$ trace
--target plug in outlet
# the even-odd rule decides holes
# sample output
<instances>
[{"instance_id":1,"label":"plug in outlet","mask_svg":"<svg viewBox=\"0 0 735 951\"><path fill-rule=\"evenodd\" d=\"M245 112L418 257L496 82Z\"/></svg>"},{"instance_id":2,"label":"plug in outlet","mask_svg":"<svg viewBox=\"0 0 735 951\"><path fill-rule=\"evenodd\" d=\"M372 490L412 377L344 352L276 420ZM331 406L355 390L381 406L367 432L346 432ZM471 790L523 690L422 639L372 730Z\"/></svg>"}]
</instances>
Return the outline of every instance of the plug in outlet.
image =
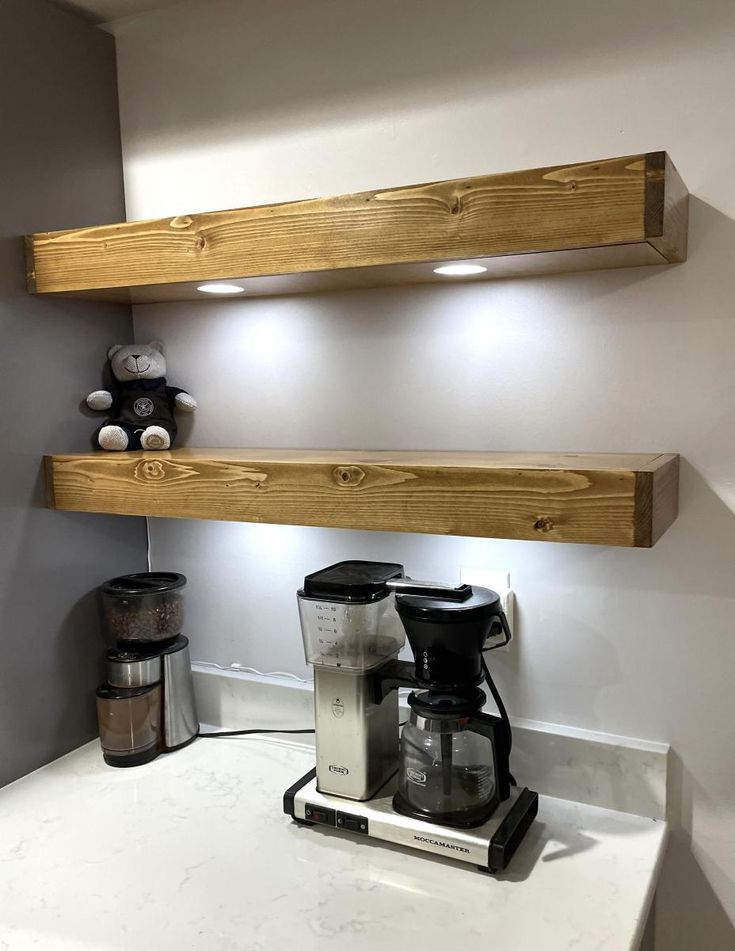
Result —
<instances>
[{"instance_id":1,"label":"plug in outlet","mask_svg":"<svg viewBox=\"0 0 735 951\"><path fill-rule=\"evenodd\" d=\"M460 570L460 582L487 588L496 591L500 596L503 609L505 613L512 636L515 637L514 616L514 593L510 587L510 573L499 571L493 571L481 568L463 567Z\"/></svg>"}]
</instances>

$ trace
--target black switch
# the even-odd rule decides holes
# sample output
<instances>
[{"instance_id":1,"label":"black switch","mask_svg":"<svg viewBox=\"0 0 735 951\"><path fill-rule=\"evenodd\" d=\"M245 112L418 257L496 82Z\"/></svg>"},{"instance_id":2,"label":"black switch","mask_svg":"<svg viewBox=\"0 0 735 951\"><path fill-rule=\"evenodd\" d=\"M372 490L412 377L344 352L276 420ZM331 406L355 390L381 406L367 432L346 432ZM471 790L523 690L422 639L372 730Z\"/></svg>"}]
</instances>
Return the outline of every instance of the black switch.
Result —
<instances>
[{"instance_id":1,"label":"black switch","mask_svg":"<svg viewBox=\"0 0 735 951\"><path fill-rule=\"evenodd\" d=\"M368 834L369 830L368 820L366 817L356 816L338 812L336 822L337 827L349 831L364 834Z\"/></svg>"},{"instance_id":2,"label":"black switch","mask_svg":"<svg viewBox=\"0 0 735 951\"><path fill-rule=\"evenodd\" d=\"M335 810L309 804L305 805L305 818L311 822L335 826Z\"/></svg>"}]
</instances>

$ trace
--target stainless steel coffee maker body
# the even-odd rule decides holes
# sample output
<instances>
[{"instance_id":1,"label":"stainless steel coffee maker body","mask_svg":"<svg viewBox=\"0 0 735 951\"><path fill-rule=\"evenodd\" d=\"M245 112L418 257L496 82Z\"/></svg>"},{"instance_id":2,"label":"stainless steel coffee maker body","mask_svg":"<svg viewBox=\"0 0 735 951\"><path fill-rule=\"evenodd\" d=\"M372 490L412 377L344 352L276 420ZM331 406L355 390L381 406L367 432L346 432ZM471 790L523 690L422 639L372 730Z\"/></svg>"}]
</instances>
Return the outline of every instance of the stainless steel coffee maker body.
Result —
<instances>
[{"instance_id":1,"label":"stainless steel coffee maker body","mask_svg":"<svg viewBox=\"0 0 735 951\"><path fill-rule=\"evenodd\" d=\"M394 594L385 583L403 576L402 566L395 564L352 562L338 564L308 576L297 596L306 660L314 667L317 774L317 784L320 792L358 801L368 800L396 771L398 763L398 697L395 691L381 702L376 696L376 676L384 665L394 659L404 644L405 632L395 609Z\"/></svg>"}]
</instances>

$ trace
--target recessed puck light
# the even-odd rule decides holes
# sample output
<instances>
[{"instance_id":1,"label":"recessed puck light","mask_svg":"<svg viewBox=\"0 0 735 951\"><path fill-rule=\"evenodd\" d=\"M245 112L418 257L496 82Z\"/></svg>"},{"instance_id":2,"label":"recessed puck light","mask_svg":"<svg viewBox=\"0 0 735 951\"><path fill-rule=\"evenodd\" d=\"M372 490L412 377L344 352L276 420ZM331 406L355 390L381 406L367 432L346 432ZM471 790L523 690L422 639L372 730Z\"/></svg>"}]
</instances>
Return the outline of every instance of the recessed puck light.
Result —
<instances>
[{"instance_id":1,"label":"recessed puck light","mask_svg":"<svg viewBox=\"0 0 735 951\"><path fill-rule=\"evenodd\" d=\"M468 264L459 263L444 265L434 268L434 273L446 276L467 276L479 274L487 271L487 267L477 264Z\"/></svg>"},{"instance_id":2,"label":"recessed puck light","mask_svg":"<svg viewBox=\"0 0 735 951\"><path fill-rule=\"evenodd\" d=\"M239 285L224 283L207 283L198 286L197 290L203 293L219 295L232 295L242 293L245 289Z\"/></svg>"}]
</instances>

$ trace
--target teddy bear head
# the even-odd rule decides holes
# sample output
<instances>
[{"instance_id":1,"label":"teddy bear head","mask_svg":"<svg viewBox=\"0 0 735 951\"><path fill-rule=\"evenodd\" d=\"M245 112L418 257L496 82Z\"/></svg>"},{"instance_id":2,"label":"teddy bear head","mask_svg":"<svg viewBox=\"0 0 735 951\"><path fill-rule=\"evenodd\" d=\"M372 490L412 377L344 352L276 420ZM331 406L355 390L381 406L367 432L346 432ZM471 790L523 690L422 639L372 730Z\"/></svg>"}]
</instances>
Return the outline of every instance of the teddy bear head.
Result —
<instances>
[{"instance_id":1,"label":"teddy bear head","mask_svg":"<svg viewBox=\"0 0 735 951\"><path fill-rule=\"evenodd\" d=\"M139 380L150 380L164 377L166 373L166 362L163 350L163 344L159 341L153 341L148 344L113 345L108 352L108 356L113 374L116 380L121 382Z\"/></svg>"}]
</instances>

